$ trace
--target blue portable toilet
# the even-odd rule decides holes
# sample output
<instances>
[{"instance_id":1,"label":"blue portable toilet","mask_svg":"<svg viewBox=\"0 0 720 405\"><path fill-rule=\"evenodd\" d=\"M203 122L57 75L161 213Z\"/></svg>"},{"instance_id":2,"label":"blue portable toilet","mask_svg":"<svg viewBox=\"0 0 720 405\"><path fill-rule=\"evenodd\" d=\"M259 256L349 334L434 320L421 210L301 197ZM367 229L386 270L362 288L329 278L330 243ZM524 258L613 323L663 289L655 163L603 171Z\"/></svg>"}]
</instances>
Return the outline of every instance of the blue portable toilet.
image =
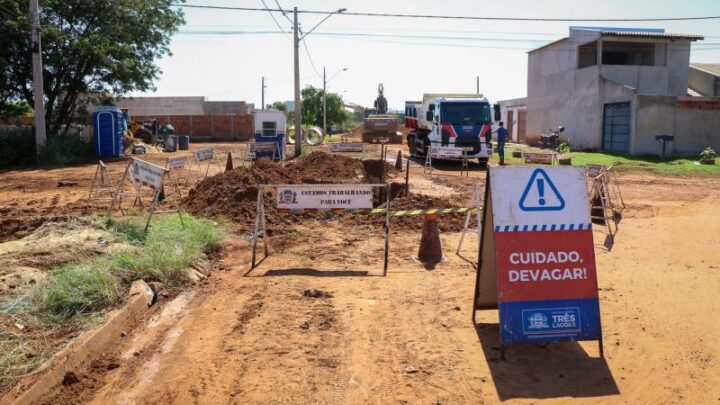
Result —
<instances>
[{"instance_id":1,"label":"blue portable toilet","mask_svg":"<svg viewBox=\"0 0 720 405\"><path fill-rule=\"evenodd\" d=\"M127 123L124 114L119 108L110 106L111 107L98 107L93 110L93 117L94 151L98 157L116 157L124 155L124 134L127 129Z\"/></svg>"},{"instance_id":2,"label":"blue portable toilet","mask_svg":"<svg viewBox=\"0 0 720 405\"><path fill-rule=\"evenodd\" d=\"M286 136L286 118L284 113L280 111L272 109L266 110L256 110L254 113L254 130L256 143L271 142L276 144L276 148L275 159L284 160ZM273 152L256 152L256 159L263 157L267 157L272 158Z\"/></svg>"}]
</instances>

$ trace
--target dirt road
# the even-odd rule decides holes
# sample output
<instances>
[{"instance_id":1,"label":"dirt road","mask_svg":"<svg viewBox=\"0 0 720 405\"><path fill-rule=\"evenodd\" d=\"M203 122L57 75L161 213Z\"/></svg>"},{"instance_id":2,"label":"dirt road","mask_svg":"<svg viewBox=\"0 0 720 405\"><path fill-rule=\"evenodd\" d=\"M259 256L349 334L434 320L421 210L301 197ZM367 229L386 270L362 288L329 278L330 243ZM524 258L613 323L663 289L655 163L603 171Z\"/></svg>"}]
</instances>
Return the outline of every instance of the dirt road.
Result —
<instances>
[{"instance_id":1,"label":"dirt road","mask_svg":"<svg viewBox=\"0 0 720 405\"><path fill-rule=\"evenodd\" d=\"M382 236L378 229L320 220L304 222L281 252L274 252L248 275L249 250L247 242L238 236L226 242L225 255L216 272L199 288L159 307L143 328L131 333L116 351L84 373L77 384L59 387L47 401L51 403L89 403L387 404L422 404L535 403L540 401L584 403L718 403L720 399L720 293L720 215L716 214L720 195L719 179L689 179L625 173L620 176L628 208L612 252L601 247L605 235L596 230L598 274L606 358L599 358L596 342L510 347L507 361L499 361L497 311L478 312L479 325L475 328L470 321L474 281L475 237L470 237L460 257L454 254L458 233L441 235L447 261L432 271L424 270L409 258L418 247L420 232L394 232L391 237L390 273L382 278ZM462 189L464 180L422 177L415 169L416 184L426 192L447 195ZM308 288L326 291L330 295L314 298L303 295Z\"/></svg>"}]
</instances>

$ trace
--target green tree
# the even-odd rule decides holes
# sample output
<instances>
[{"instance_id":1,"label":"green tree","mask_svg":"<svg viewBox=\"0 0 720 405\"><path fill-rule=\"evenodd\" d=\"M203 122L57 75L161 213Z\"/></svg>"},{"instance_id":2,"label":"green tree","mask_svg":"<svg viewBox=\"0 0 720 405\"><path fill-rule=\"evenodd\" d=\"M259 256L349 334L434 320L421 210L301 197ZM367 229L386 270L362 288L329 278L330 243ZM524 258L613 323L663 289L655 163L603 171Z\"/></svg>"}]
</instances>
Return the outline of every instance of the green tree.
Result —
<instances>
[{"instance_id":1,"label":"green tree","mask_svg":"<svg viewBox=\"0 0 720 405\"><path fill-rule=\"evenodd\" d=\"M40 6L40 18L42 29L42 52L44 67L43 71L47 126L49 135L57 134L63 126L68 126L79 118L84 121L85 117L78 117L88 106L109 95L120 96L128 92L154 90L154 82L161 72L155 61L170 52L169 46L172 35L184 21L182 10L172 6L175 2L164 0L42 0ZM29 0L0 0L0 106L24 101L33 106L32 79L32 59L30 33Z\"/></svg>"},{"instance_id":2,"label":"green tree","mask_svg":"<svg viewBox=\"0 0 720 405\"><path fill-rule=\"evenodd\" d=\"M302 101L302 121L303 125L313 125L322 127L323 121L323 90L311 86L307 86L301 91ZM340 126L347 122L350 118L350 114L345 110L343 101L341 96L335 93L328 92L326 101L327 109L327 124L333 126Z\"/></svg>"},{"instance_id":3,"label":"green tree","mask_svg":"<svg viewBox=\"0 0 720 405\"><path fill-rule=\"evenodd\" d=\"M289 123L293 120L292 115L290 111L288 110L287 105L283 102L280 101L276 101L271 104L266 105L267 110L268 109L274 109L283 112L285 116L288 123Z\"/></svg>"},{"instance_id":4,"label":"green tree","mask_svg":"<svg viewBox=\"0 0 720 405\"><path fill-rule=\"evenodd\" d=\"M6 119L23 117L32 116L33 111L31 106L27 102L23 101L19 102L6 101L6 102L0 104L0 119Z\"/></svg>"}]
</instances>

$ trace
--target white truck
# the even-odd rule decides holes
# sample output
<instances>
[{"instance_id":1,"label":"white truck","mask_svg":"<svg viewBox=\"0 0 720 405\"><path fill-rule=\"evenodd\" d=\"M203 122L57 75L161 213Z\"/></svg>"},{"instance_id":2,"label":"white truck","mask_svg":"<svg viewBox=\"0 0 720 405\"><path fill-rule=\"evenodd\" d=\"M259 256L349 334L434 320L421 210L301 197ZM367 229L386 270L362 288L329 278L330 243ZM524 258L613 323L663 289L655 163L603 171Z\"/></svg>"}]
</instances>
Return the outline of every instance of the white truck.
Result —
<instances>
[{"instance_id":1,"label":"white truck","mask_svg":"<svg viewBox=\"0 0 720 405\"><path fill-rule=\"evenodd\" d=\"M462 156L462 150L466 151L468 157L476 157L482 165L487 163L492 154L492 148L490 141L492 131L493 109L488 100L480 94L424 94L422 102L406 102L406 117L405 124L410 130L407 140L411 156L425 156L432 150L443 150L442 156L451 156L453 150L459 152L454 156Z\"/></svg>"}]
</instances>

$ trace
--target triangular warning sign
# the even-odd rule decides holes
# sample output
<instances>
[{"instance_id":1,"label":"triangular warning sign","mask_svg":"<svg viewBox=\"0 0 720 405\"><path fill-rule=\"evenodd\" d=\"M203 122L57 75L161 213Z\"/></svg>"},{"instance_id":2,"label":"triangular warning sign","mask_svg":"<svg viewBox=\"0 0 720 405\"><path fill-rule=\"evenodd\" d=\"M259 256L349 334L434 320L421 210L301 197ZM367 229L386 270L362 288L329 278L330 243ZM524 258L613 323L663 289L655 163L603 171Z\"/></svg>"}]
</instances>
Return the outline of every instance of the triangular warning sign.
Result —
<instances>
[{"instance_id":1,"label":"triangular warning sign","mask_svg":"<svg viewBox=\"0 0 720 405\"><path fill-rule=\"evenodd\" d=\"M565 205L565 201L547 174L542 168L537 168L532 174L524 190L519 202L520 209L524 211L559 211L564 209Z\"/></svg>"}]
</instances>

